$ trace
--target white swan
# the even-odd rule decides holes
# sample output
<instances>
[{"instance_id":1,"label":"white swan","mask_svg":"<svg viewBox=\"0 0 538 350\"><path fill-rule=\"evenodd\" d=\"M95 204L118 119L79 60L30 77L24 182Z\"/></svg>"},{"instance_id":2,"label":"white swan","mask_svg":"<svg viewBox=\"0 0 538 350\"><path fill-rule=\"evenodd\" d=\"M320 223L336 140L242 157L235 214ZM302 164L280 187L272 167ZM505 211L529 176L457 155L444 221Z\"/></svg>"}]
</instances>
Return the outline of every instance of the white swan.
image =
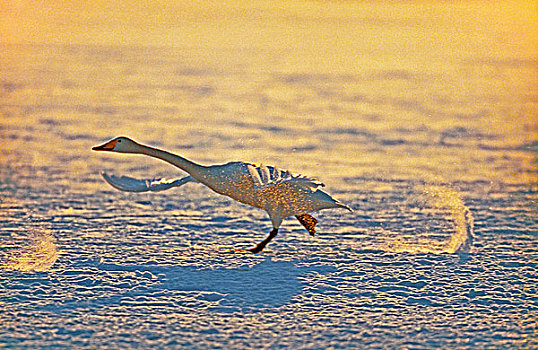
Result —
<instances>
[{"instance_id":1,"label":"white swan","mask_svg":"<svg viewBox=\"0 0 538 350\"><path fill-rule=\"evenodd\" d=\"M310 234L314 236L317 220L307 213L330 208L343 208L352 211L351 208L335 199L319 188L325 185L314 179L269 166L258 165L242 162L232 162L221 165L203 166L179 156L162 150L140 144L126 137L118 137L100 146L93 147L92 150L124 153L143 154L163 160L187 172L190 175L180 179L162 179L140 180L124 176L120 177L112 176L102 173L105 180L111 185L119 190L135 192L159 191L183 185L188 182L200 182L216 192L232 198L238 201L264 210L269 214L273 227L268 237L248 251L255 253L261 252L265 247L278 233L278 229L284 218L294 215Z\"/></svg>"}]
</instances>

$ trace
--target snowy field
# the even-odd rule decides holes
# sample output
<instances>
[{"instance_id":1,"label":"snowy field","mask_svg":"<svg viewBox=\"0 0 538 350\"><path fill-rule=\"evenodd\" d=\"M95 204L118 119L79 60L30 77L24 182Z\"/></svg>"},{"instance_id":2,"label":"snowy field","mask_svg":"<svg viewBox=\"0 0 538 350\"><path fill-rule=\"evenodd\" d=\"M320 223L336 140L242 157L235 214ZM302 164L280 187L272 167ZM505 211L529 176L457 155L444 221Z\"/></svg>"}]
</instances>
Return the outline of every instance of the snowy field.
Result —
<instances>
[{"instance_id":1,"label":"snowy field","mask_svg":"<svg viewBox=\"0 0 538 350\"><path fill-rule=\"evenodd\" d=\"M339 349L346 348L425 349L538 348L537 263L538 259L537 72L535 6L482 2L462 3L414 2L318 2L292 3L238 2L231 7L216 3L144 9L158 17L146 16L137 1L132 11L99 2L94 13L85 8L53 9L40 18L38 10L16 9L12 23L28 33L0 45L0 348L148 348L237 349L248 348ZM225 198L196 183L159 193L124 193L105 184L99 172L143 178L185 175L178 169L149 157L92 152L90 148L120 134L208 165L238 160L273 165L320 179L332 195L355 209L318 211L318 234L312 238L294 218L285 219L278 235L260 255L237 253L232 248L250 248L265 237L272 227L266 213ZM28 29L34 17L42 30L37 34Z\"/></svg>"}]
</instances>

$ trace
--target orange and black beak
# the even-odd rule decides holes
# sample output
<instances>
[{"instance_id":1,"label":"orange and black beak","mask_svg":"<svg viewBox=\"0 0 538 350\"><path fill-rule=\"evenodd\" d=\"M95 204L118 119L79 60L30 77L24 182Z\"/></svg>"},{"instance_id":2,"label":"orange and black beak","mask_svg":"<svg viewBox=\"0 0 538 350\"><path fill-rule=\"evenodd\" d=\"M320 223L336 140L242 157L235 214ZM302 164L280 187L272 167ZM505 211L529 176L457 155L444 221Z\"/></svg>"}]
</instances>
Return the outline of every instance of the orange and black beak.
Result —
<instances>
[{"instance_id":1,"label":"orange and black beak","mask_svg":"<svg viewBox=\"0 0 538 350\"><path fill-rule=\"evenodd\" d=\"M112 151L116 145L118 141L117 140L113 140L99 146L92 147L92 150L97 151Z\"/></svg>"}]
</instances>

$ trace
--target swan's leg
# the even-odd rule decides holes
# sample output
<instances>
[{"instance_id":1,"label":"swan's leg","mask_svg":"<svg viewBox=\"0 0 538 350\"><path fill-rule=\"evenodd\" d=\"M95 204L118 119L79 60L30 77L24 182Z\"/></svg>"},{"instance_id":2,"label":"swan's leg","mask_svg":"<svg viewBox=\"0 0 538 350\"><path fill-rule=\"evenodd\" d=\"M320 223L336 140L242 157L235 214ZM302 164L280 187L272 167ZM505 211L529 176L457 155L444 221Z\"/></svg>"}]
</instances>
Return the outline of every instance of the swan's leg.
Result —
<instances>
[{"instance_id":1,"label":"swan's leg","mask_svg":"<svg viewBox=\"0 0 538 350\"><path fill-rule=\"evenodd\" d=\"M304 214L300 215L296 215L296 217L301 224L305 227L311 236L314 236L316 232L315 230L315 226L318 222L317 219L312 216L308 214Z\"/></svg>"},{"instance_id":2,"label":"swan's leg","mask_svg":"<svg viewBox=\"0 0 538 350\"><path fill-rule=\"evenodd\" d=\"M278 229L277 228L273 228L267 237L261 242L257 244L254 248L249 249L247 250L253 253L257 253L261 252L270 241L277 235L278 231Z\"/></svg>"}]
</instances>

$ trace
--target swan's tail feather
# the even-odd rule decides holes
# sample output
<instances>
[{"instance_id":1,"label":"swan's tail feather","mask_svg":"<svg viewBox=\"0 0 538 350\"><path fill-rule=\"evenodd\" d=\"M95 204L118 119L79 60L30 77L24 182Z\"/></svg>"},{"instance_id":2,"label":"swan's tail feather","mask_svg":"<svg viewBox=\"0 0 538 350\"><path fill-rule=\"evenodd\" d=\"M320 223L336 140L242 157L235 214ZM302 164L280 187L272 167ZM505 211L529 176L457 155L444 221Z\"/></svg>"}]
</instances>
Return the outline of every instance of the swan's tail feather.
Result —
<instances>
[{"instance_id":1,"label":"swan's tail feather","mask_svg":"<svg viewBox=\"0 0 538 350\"><path fill-rule=\"evenodd\" d=\"M180 186L188 182L196 182L196 180L190 176L179 179L160 178L150 179L136 179L131 177L125 176L118 177L114 175L109 175L104 172L100 172L105 181L115 188L122 191L133 192L161 191Z\"/></svg>"},{"instance_id":2,"label":"swan's tail feather","mask_svg":"<svg viewBox=\"0 0 538 350\"><path fill-rule=\"evenodd\" d=\"M351 212L355 211L352 208L345 204L340 202L335 203L337 204L339 208L342 208L347 210Z\"/></svg>"}]
</instances>

